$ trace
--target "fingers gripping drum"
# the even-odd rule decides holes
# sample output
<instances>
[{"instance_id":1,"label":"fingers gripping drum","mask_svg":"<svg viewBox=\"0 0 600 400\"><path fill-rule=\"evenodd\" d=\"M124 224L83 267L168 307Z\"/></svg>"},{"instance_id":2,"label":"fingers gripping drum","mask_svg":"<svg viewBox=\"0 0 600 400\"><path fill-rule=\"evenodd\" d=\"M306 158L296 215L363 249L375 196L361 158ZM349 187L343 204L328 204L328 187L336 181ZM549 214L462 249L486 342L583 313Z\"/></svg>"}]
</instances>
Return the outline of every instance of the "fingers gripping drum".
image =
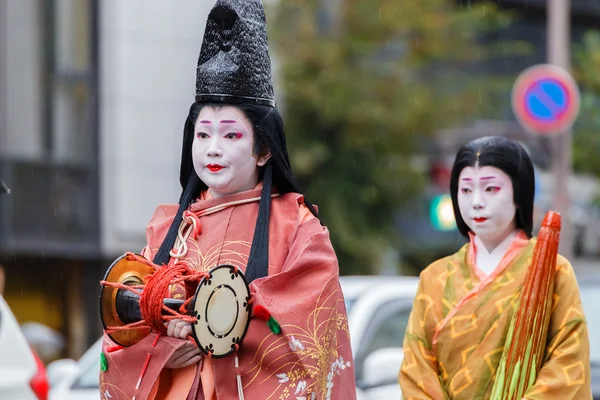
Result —
<instances>
[{"instance_id":1,"label":"fingers gripping drum","mask_svg":"<svg viewBox=\"0 0 600 400\"><path fill-rule=\"evenodd\" d=\"M187 323L191 323L191 334L198 348L207 356L217 358L226 356L239 348L248 329L252 302L248 285L243 273L238 267L226 264L218 266L207 272L193 270L183 263L167 266L157 266L143 257L132 253L126 253L112 264L101 283L100 312L104 330L115 343L127 347L139 342L153 330L163 335L169 334L168 330L173 328L172 336L179 336ZM166 298L169 288L173 283L186 287L185 300ZM168 328L166 323L177 318L183 322Z\"/></svg>"}]
</instances>

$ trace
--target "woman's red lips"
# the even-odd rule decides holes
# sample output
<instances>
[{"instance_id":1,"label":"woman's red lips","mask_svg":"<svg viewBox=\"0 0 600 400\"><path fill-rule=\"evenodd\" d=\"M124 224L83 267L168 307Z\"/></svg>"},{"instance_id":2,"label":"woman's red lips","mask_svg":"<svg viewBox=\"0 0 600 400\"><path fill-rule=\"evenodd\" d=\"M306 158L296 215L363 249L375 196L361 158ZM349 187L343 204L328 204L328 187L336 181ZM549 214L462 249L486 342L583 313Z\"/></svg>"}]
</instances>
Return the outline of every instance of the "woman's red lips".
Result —
<instances>
[{"instance_id":1,"label":"woman's red lips","mask_svg":"<svg viewBox=\"0 0 600 400\"><path fill-rule=\"evenodd\" d=\"M222 168L223 170L223 166L216 164L210 164L206 167L212 172L216 172L221 170Z\"/></svg>"},{"instance_id":2,"label":"woman's red lips","mask_svg":"<svg viewBox=\"0 0 600 400\"><path fill-rule=\"evenodd\" d=\"M482 217L478 218L474 218L474 221L477 223L481 223L487 220L487 218L483 218Z\"/></svg>"}]
</instances>

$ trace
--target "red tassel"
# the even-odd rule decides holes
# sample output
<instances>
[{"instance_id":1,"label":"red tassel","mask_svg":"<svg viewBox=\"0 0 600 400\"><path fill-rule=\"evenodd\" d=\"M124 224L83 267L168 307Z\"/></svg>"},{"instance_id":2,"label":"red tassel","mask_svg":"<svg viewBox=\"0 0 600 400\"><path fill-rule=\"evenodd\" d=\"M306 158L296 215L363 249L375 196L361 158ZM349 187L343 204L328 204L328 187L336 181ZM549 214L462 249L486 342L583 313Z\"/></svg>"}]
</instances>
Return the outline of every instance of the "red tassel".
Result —
<instances>
[{"instance_id":1,"label":"red tassel","mask_svg":"<svg viewBox=\"0 0 600 400\"><path fill-rule=\"evenodd\" d=\"M269 311L264 307L260 305L255 305L254 308L254 316L262 320L267 321L271 318Z\"/></svg>"},{"instance_id":2,"label":"red tassel","mask_svg":"<svg viewBox=\"0 0 600 400\"><path fill-rule=\"evenodd\" d=\"M115 346L108 347L106 350L107 353L112 353L112 352L120 350L124 348L124 347L119 345L115 345Z\"/></svg>"}]
</instances>

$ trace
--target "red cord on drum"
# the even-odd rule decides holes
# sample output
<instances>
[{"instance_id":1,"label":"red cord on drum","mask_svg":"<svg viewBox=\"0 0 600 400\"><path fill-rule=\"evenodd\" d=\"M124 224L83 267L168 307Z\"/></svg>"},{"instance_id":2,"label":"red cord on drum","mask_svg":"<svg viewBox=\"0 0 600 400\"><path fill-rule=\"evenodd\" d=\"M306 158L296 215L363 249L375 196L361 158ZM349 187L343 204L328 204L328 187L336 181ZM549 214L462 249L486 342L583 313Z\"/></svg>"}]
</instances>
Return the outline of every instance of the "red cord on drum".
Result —
<instances>
[{"instance_id":1,"label":"red cord on drum","mask_svg":"<svg viewBox=\"0 0 600 400\"><path fill-rule=\"evenodd\" d=\"M184 263L179 263L174 265L159 267L153 274L148 277L145 288L140 298L140 309L143 320L154 330L164 335L167 335L167 328L163 322L175 319L180 319L187 322L193 323L197 319L193 316L187 315L172 310L165 306L163 300L168 290L169 286L175 281L183 282L188 281L198 281L207 275L205 272L196 271L192 269ZM185 306L191 302L192 298L188 298L184 303ZM161 313L164 309L169 315L165 316Z\"/></svg>"},{"instance_id":2,"label":"red cord on drum","mask_svg":"<svg viewBox=\"0 0 600 400\"><path fill-rule=\"evenodd\" d=\"M171 284L182 283L189 286L197 285L204 278L209 276L208 272L194 270L185 263L181 262L174 265L164 266L157 266L143 257L132 253L126 253L126 258L144 263L153 267L156 271L146 279L145 285L132 286L114 282L101 281L102 285L130 291L140 296L139 304L142 320L121 326L110 326L105 328L105 333L109 334L119 331L123 331L148 327L166 336L168 330L164 323L174 319L179 319L192 323L197 319L193 316L187 315L186 308L193 299L193 295L186 299L177 312L165 306L163 300ZM163 315L163 310L167 311L168 315Z\"/></svg>"}]
</instances>

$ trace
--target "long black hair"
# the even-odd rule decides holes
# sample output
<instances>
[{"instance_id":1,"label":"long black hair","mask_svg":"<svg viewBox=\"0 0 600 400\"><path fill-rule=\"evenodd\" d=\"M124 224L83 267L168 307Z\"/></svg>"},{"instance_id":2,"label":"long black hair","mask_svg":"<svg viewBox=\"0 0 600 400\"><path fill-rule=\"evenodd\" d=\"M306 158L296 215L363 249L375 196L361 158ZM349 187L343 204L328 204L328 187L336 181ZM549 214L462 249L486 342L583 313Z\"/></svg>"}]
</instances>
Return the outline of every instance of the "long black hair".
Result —
<instances>
[{"instance_id":1,"label":"long black hair","mask_svg":"<svg viewBox=\"0 0 600 400\"><path fill-rule=\"evenodd\" d=\"M457 227L463 236L468 237L469 228L462 217L458 204L458 182L460 174L465 167L490 166L500 169L510 177L513 187L513 200L516 207L515 217L516 227L524 231L528 238L532 238L535 185L535 176L533 164L526 150L519 143L503 137L495 136L489 136L473 140L461 147L458 152L451 171L450 190Z\"/></svg>"},{"instance_id":2,"label":"long black hair","mask_svg":"<svg viewBox=\"0 0 600 400\"><path fill-rule=\"evenodd\" d=\"M299 184L292 172L288 154L283 122L279 111L273 107L259 105L216 103L206 103L194 102L191 107L184 125L184 132L180 170L180 181L182 192L179 202L179 209L162 244L153 261L159 265L167 263L169 259L169 253L173 246L182 220L183 213L196 198L204 191L208 189L207 185L199 178L194 169L192 157L192 146L194 138L194 127L199 114L204 107L221 108L227 106L232 106L240 110L252 124L254 132L254 153L259 154L267 148L271 153L271 157L265 165L260 168L259 178L263 183L258 215L251 248L245 275L248 283L254 280L268 275L268 257L270 208L272 187L274 186L280 194L292 192L303 194ZM317 210L306 198L304 203L313 215L318 218Z\"/></svg>"}]
</instances>

